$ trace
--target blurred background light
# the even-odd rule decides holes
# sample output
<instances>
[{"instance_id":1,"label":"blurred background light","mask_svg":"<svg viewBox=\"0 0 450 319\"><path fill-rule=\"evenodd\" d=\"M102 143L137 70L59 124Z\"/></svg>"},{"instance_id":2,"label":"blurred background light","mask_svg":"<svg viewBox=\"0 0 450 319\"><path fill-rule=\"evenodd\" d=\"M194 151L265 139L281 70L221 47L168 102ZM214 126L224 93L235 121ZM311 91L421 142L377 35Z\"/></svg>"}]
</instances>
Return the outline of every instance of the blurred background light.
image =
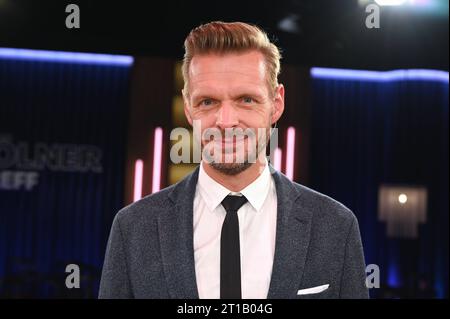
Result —
<instances>
[{"instance_id":1,"label":"blurred background light","mask_svg":"<svg viewBox=\"0 0 450 319\"><path fill-rule=\"evenodd\" d=\"M69 52L25 49L9 48L0 48L0 58L9 59L7 58L14 59L37 61L61 62L92 64L101 64L130 66L133 62L133 57L129 56L91 53Z\"/></svg>"},{"instance_id":2,"label":"blurred background light","mask_svg":"<svg viewBox=\"0 0 450 319\"><path fill-rule=\"evenodd\" d=\"M320 68L315 67L311 69L311 76L315 78L346 79L361 80L384 81L407 80L427 80L449 82L449 73L445 71L435 70L416 69L404 70L382 71L353 70L349 69Z\"/></svg>"}]
</instances>

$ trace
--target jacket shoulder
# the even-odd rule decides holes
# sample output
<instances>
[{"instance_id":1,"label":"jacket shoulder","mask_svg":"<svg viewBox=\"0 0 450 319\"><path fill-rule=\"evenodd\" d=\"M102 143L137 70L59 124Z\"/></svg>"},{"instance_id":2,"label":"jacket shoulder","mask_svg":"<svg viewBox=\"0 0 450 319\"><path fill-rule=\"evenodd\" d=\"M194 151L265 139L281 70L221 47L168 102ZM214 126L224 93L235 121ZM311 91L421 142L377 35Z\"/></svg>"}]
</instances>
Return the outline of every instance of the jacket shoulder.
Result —
<instances>
[{"instance_id":1,"label":"jacket shoulder","mask_svg":"<svg viewBox=\"0 0 450 319\"><path fill-rule=\"evenodd\" d=\"M331 223L349 223L353 223L356 219L356 217L352 211L347 207L343 204L336 200L324 194L303 185L293 182L294 186L300 194L299 199L304 206L313 212L313 216L320 219L325 220Z\"/></svg>"},{"instance_id":2,"label":"jacket shoulder","mask_svg":"<svg viewBox=\"0 0 450 319\"><path fill-rule=\"evenodd\" d=\"M172 185L157 192L146 196L137 201L126 206L119 210L115 218L123 225L127 225L146 222L150 220L154 220L161 212L166 212L172 208L173 204L169 197L170 192L172 191L175 185Z\"/></svg>"},{"instance_id":3,"label":"jacket shoulder","mask_svg":"<svg viewBox=\"0 0 450 319\"><path fill-rule=\"evenodd\" d=\"M195 192L198 175L198 167L193 172L180 181L153 194L148 195L141 199L121 209L116 215L115 220L129 229L137 230L149 225L149 223L154 225L161 214L169 214L174 211L175 207L181 203L188 204L192 199Z\"/></svg>"}]
</instances>

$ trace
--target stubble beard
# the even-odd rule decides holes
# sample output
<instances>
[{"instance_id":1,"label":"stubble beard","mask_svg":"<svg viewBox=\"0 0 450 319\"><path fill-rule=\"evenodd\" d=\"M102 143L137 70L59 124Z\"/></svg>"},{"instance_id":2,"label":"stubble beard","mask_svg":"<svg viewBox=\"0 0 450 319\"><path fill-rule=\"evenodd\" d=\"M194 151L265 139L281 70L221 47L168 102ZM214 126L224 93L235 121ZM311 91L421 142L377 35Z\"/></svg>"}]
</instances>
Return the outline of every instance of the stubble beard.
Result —
<instances>
[{"instance_id":1,"label":"stubble beard","mask_svg":"<svg viewBox=\"0 0 450 319\"><path fill-rule=\"evenodd\" d=\"M247 153L242 163L226 163L211 161L209 164L212 168L223 174L230 176L234 176L237 175L251 167L254 163L249 161L250 156L250 152L254 152L254 150L248 150L247 148ZM270 134L266 134L266 139L265 143L261 141L262 137L259 137L256 142L256 156L253 157L258 161L258 158L262 151L266 152L265 151L266 147L269 143L270 138ZM269 131L270 133L270 126Z\"/></svg>"}]
</instances>

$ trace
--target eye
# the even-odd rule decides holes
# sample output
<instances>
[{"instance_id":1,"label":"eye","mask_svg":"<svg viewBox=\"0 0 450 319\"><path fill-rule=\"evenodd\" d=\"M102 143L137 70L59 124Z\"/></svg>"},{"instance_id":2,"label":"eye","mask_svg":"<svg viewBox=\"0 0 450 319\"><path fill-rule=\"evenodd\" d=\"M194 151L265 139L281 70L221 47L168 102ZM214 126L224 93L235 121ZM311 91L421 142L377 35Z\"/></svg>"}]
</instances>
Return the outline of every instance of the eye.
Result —
<instances>
[{"instance_id":1,"label":"eye","mask_svg":"<svg viewBox=\"0 0 450 319\"><path fill-rule=\"evenodd\" d=\"M251 97L246 97L248 96L242 98L243 103L248 104L250 104L254 102L254 99Z\"/></svg>"},{"instance_id":2,"label":"eye","mask_svg":"<svg viewBox=\"0 0 450 319\"><path fill-rule=\"evenodd\" d=\"M206 107L214 105L214 100L212 99L208 99L210 98L202 100L199 104L199 106L208 106Z\"/></svg>"}]
</instances>

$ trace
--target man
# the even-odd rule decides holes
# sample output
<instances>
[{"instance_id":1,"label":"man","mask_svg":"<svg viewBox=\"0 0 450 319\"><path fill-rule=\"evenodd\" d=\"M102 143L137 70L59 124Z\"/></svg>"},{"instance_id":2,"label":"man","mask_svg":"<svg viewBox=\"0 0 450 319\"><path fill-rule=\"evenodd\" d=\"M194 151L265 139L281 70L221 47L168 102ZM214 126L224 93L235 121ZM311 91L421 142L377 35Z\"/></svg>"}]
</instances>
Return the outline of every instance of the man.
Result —
<instances>
[{"instance_id":1,"label":"man","mask_svg":"<svg viewBox=\"0 0 450 319\"><path fill-rule=\"evenodd\" d=\"M365 265L357 220L350 210L328 197L291 181L268 165L264 155L269 134L255 129L262 128L270 129L282 115L284 108L284 88L277 80L280 68L280 55L278 49L259 28L243 23L212 22L194 29L186 39L183 72L185 83L183 91L186 117L191 124L200 123L202 133L212 129L224 133L225 138L208 138L202 135L201 142L204 156L200 165L193 173L177 184L144 198L121 210L113 222L104 265L99 294L101 298L362 298L369 297L365 283ZM253 138L242 134L230 139L226 134L229 130L243 131L250 128L254 133ZM243 153L244 161L238 160L238 155Z\"/></svg>"}]
</instances>

